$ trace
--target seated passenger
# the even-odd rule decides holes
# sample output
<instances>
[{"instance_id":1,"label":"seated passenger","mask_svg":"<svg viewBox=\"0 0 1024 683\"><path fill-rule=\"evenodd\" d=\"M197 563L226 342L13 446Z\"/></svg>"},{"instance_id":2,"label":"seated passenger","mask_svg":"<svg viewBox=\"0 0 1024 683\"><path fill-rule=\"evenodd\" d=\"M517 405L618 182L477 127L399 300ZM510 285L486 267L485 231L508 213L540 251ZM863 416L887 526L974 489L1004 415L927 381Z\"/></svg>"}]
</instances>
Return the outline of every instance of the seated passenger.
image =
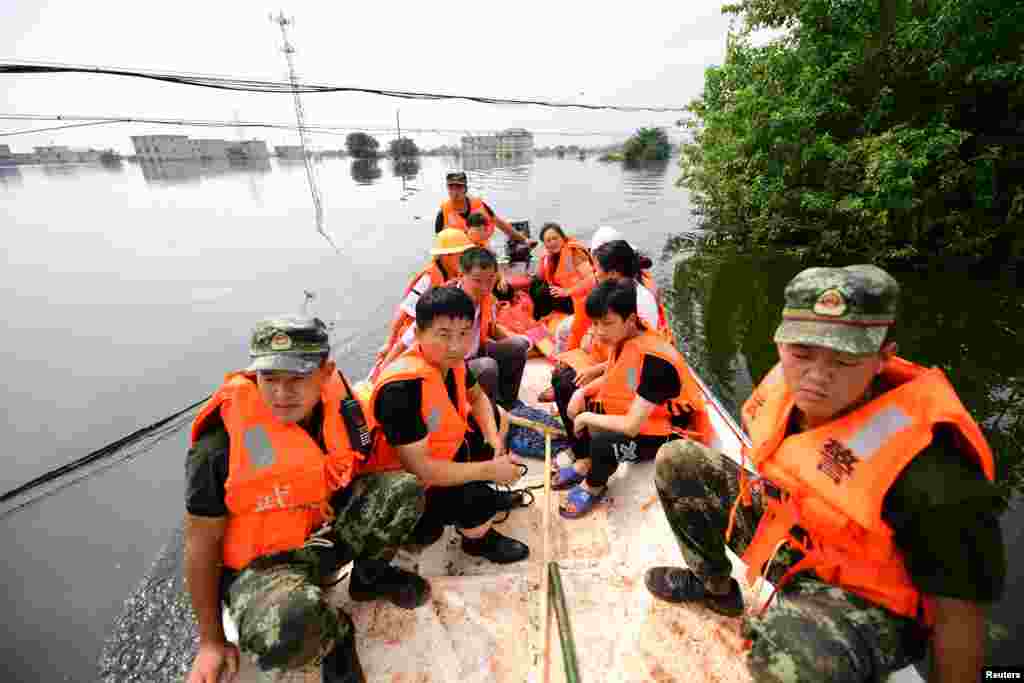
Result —
<instances>
[{"instance_id":1,"label":"seated passenger","mask_svg":"<svg viewBox=\"0 0 1024 683\"><path fill-rule=\"evenodd\" d=\"M448 286L429 289L416 304L415 344L383 370L370 399L375 435L373 456L363 469L373 471L402 468L418 476L427 486L425 511L411 538L411 544L428 545L439 539L446 525L455 525L463 537L462 548L466 553L498 563L516 562L528 557L528 546L494 531L490 521L501 508L500 493L487 483L511 483L520 477L522 465L506 453L504 441L496 423L493 406L477 381L471 366L464 358L476 334L473 328L476 307L470 297L458 288Z\"/></svg>"},{"instance_id":2,"label":"seated passenger","mask_svg":"<svg viewBox=\"0 0 1024 683\"><path fill-rule=\"evenodd\" d=\"M609 367L605 374L575 391L569 403L564 421L567 433L575 435L571 443L575 463L551 472L553 489L570 489L566 504L559 509L563 517L574 518L586 514L605 494L608 481L620 463L653 459L660 447L667 442L685 436L707 443L710 438L710 425L703 396L682 355L658 334L646 327L637 314L637 284L630 279L600 283L587 298L586 312L593 321L595 336L610 350Z\"/></svg>"},{"instance_id":3,"label":"seated passenger","mask_svg":"<svg viewBox=\"0 0 1024 683\"><path fill-rule=\"evenodd\" d=\"M534 318L538 320L554 311L572 314L576 312L583 313L586 297L593 285L593 268L591 256L585 246L567 236L557 223L546 223L539 234L547 252L541 259L537 275L530 284L529 293L533 302Z\"/></svg>"},{"instance_id":4,"label":"seated passenger","mask_svg":"<svg viewBox=\"0 0 1024 683\"><path fill-rule=\"evenodd\" d=\"M432 258L428 265L419 271L409 282L391 324L388 341L379 349L375 365L370 375L370 382L375 381L381 368L381 363L395 343L415 320L415 306L419 298L427 289L441 285L460 276L459 258L464 251L474 245L464 231L453 228L446 228L435 235L430 253Z\"/></svg>"},{"instance_id":5,"label":"seated passenger","mask_svg":"<svg viewBox=\"0 0 1024 683\"><path fill-rule=\"evenodd\" d=\"M461 254L460 265L464 275L452 284L467 293L475 306L474 332L466 351L466 359L490 400L505 409L511 409L517 402L530 342L525 336L513 334L496 321L497 303L492 292L497 276L497 260L493 253L483 247L472 247ZM384 367L415 343L415 326L410 326L382 363Z\"/></svg>"}]
</instances>

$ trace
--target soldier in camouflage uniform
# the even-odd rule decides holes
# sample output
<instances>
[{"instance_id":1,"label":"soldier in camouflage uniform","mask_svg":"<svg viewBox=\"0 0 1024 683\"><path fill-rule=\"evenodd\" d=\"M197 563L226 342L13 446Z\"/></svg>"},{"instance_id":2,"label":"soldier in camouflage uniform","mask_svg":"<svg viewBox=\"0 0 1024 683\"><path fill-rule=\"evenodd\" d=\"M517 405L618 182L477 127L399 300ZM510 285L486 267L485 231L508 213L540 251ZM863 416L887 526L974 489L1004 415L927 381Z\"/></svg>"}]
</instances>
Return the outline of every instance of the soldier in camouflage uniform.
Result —
<instances>
[{"instance_id":1,"label":"soldier in camouflage uniform","mask_svg":"<svg viewBox=\"0 0 1024 683\"><path fill-rule=\"evenodd\" d=\"M741 495L738 466L731 458L695 442L682 439L662 446L656 458L656 490L688 568L654 567L645 574L646 586L655 597L674 603L699 604L727 617L743 617L742 631L748 643L747 664L755 680L793 683L878 681L923 657L931 641L932 681L976 680L984 657L984 606L1000 597L1005 574L1005 552L998 522L998 496L985 466L968 456L960 436L942 424L935 426L932 441L913 458L884 495L882 515L915 589L934 604L934 622L903 616L842 587L825 582L813 571L799 571L782 588L770 609L744 615L743 599L725 551L730 512ZM784 438L822 427L865 406L891 389L869 364L893 355L896 347L887 334L895 318L899 288L887 273L870 265L844 268L812 268L799 273L786 288L783 321L775 334L786 388L797 397ZM737 505L728 544L738 556L747 551L764 514L767 497L785 501L784 493L766 479L749 491L749 504ZM787 543L759 570L775 585L804 556ZM760 404L758 399L743 406L747 428ZM861 370L861 384L849 379ZM797 525L790 533L806 533Z\"/></svg>"},{"instance_id":2,"label":"soldier in camouflage uniform","mask_svg":"<svg viewBox=\"0 0 1024 683\"><path fill-rule=\"evenodd\" d=\"M186 468L186 578L199 625L200 647L188 683L217 683L220 672L237 670L239 649L254 658L259 668L269 674L321 666L323 682L354 683L365 680L356 654L352 619L325 599L324 583L342 564L355 560L349 591L354 600L388 599L400 607L413 608L426 602L430 587L422 578L389 565L395 549L407 539L424 511L424 489L414 476L403 472L363 474L329 496L334 518L310 536L302 546L256 557L239 570L231 570L223 559L226 533L232 514L225 503L231 444L220 407L196 420ZM283 316L257 324L250 345L251 364L244 372L254 374L261 396L277 421L299 424L325 454L325 405L321 397L321 383L337 371L330 358L326 326L318 319ZM220 612L224 601L239 631L238 648L225 641ZM349 444L359 440L358 427L366 421L357 414L349 433ZM274 382L293 385L291 389L268 389Z\"/></svg>"}]
</instances>

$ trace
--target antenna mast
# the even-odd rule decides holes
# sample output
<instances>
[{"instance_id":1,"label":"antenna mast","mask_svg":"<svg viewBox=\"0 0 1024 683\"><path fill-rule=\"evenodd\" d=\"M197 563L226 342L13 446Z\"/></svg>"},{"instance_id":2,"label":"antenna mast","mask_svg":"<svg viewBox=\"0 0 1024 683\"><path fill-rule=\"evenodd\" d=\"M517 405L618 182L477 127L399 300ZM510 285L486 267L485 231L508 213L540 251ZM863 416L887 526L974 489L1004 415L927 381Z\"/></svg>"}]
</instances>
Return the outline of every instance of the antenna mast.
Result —
<instances>
[{"instance_id":1,"label":"antenna mast","mask_svg":"<svg viewBox=\"0 0 1024 683\"><path fill-rule=\"evenodd\" d=\"M285 55L288 66L290 83L292 87L300 146L303 158L308 182L314 207L317 231L324 236L334 249L339 251L331 236L324 229L322 201L310 153L305 123L305 117L299 91L299 83L295 69L293 55L295 51L288 38L287 27L294 23L294 19L283 15L283 10L276 17L270 15L271 21L278 24L281 31L283 43L282 51Z\"/></svg>"}]
</instances>

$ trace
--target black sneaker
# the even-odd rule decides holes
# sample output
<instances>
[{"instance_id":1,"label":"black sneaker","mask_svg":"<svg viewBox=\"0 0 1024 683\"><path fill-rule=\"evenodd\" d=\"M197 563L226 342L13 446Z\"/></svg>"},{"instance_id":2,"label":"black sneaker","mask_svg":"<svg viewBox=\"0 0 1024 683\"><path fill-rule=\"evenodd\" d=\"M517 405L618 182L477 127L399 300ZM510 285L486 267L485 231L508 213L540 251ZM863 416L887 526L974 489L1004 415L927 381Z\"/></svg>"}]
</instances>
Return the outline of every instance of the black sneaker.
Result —
<instances>
[{"instance_id":1,"label":"black sneaker","mask_svg":"<svg viewBox=\"0 0 1024 683\"><path fill-rule=\"evenodd\" d=\"M387 599L397 606L404 609L413 609L426 603L429 598L431 590L428 582L418 575L393 566L386 562L357 560L353 568L349 586L349 593L352 599L358 601L367 601Z\"/></svg>"},{"instance_id":2,"label":"black sneaker","mask_svg":"<svg viewBox=\"0 0 1024 683\"><path fill-rule=\"evenodd\" d=\"M354 636L351 632L343 641L338 642L333 650L321 662L321 683L366 683L366 678L357 655Z\"/></svg>"},{"instance_id":3,"label":"black sneaker","mask_svg":"<svg viewBox=\"0 0 1024 683\"><path fill-rule=\"evenodd\" d=\"M744 605L741 591L735 579L730 578L730 592L723 595L713 594L706 590L704 583L691 570L674 567L655 567L648 570L645 575L645 583L651 594L662 600L673 603L693 603L702 604L718 614L729 617L738 617L744 613Z\"/></svg>"},{"instance_id":4,"label":"black sneaker","mask_svg":"<svg viewBox=\"0 0 1024 683\"><path fill-rule=\"evenodd\" d=\"M505 536L491 528L484 536L478 539L463 538L461 545L464 552L470 555L484 558L498 564L507 564L524 560L530 555L528 546L514 539Z\"/></svg>"}]
</instances>

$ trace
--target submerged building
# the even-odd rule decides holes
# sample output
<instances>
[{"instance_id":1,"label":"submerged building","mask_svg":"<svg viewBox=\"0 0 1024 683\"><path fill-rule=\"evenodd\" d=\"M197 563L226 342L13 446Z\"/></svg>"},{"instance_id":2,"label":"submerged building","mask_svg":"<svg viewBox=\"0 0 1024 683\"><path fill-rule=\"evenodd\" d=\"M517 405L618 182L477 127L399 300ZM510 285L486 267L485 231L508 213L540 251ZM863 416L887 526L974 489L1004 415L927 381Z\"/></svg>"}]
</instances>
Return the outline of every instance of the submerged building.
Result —
<instances>
[{"instance_id":1,"label":"submerged building","mask_svg":"<svg viewBox=\"0 0 1024 683\"><path fill-rule=\"evenodd\" d=\"M532 133L523 128L511 128L499 132L493 135L481 136L464 136L461 140L462 157L473 156L481 156L502 158L532 155L534 148L534 142Z\"/></svg>"}]
</instances>

